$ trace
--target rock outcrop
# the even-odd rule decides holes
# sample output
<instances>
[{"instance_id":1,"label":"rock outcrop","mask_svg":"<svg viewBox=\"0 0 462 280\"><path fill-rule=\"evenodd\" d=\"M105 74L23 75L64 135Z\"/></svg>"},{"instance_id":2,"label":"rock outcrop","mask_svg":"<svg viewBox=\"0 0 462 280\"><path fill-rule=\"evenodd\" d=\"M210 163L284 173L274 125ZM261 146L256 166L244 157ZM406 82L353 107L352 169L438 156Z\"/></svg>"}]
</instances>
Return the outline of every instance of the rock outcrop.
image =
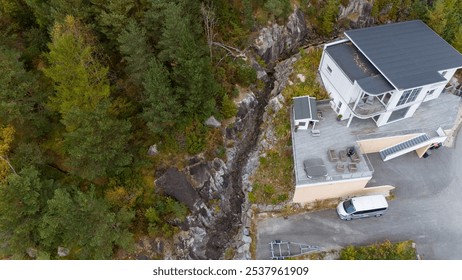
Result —
<instances>
[{"instance_id":1,"label":"rock outcrop","mask_svg":"<svg viewBox=\"0 0 462 280\"><path fill-rule=\"evenodd\" d=\"M349 24L351 29L368 27L373 25L375 22L374 18L371 15L372 7L373 3L367 0L350 0L347 6L340 5L340 10L338 16L339 20L345 20L345 19L349 20Z\"/></svg>"},{"instance_id":2,"label":"rock outcrop","mask_svg":"<svg viewBox=\"0 0 462 280\"><path fill-rule=\"evenodd\" d=\"M293 53L303 42L308 32L304 15L300 9L296 9L289 17L287 24L284 27L275 23L272 26L261 29L258 37L255 42L254 47L257 53L270 67L283 56L287 56Z\"/></svg>"}]
</instances>

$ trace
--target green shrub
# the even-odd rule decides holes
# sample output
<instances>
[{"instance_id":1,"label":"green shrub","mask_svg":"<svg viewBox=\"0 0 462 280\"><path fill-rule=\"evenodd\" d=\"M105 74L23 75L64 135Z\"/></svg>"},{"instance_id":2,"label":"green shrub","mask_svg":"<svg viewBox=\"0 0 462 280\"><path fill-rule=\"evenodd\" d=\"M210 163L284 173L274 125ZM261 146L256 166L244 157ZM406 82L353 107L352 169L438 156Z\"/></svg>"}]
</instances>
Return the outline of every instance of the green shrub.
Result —
<instances>
[{"instance_id":1,"label":"green shrub","mask_svg":"<svg viewBox=\"0 0 462 280\"><path fill-rule=\"evenodd\" d=\"M291 11L291 5L289 0L267 0L265 4L264 3L264 8L276 18L287 18Z\"/></svg>"},{"instance_id":2,"label":"green shrub","mask_svg":"<svg viewBox=\"0 0 462 280\"><path fill-rule=\"evenodd\" d=\"M230 99L226 93L223 97L222 104L221 113L223 114L224 118L230 118L236 115L238 110L236 105L231 98Z\"/></svg>"},{"instance_id":3,"label":"green shrub","mask_svg":"<svg viewBox=\"0 0 462 280\"><path fill-rule=\"evenodd\" d=\"M378 243L370 246L360 247L349 246L340 251L340 260L416 260L416 250L412 246L413 241L408 241L395 243L391 243L391 242L387 240L382 243Z\"/></svg>"},{"instance_id":4,"label":"green shrub","mask_svg":"<svg viewBox=\"0 0 462 280\"><path fill-rule=\"evenodd\" d=\"M248 194L249 202L253 203L257 203L257 201L256 194L253 192L249 192Z\"/></svg>"},{"instance_id":5,"label":"green shrub","mask_svg":"<svg viewBox=\"0 0 462 280\"><path fill-rule=\"evenodd\" d=\"M186 129L186 141L187 149L188 153L192 155L197 154L201 152L205 149L207 141L205 135L206 137L207 130L205 126L200 122L196 120Z\"/></svg>"},{"instance_id":6,"label":"green shrub","mask_svg":"<svg viewBox=\"0 0 462 280\"><path fill-rule=\"evenodd\" d=\"M326 4L321 9L319 15L318 23L318 28L321 34L327 36L332 34L334 30L339 9L339 0L327 0Z\"/></svg>"},{"instance_id":7,"label":"green shrub","mask_svg":"<svg viewBox=\"0 0 462 280\"><path fill-rule=\"evenodd\" d=\"M182 222L185 220L188 213L188 210L185 205L169 197L161 196L156 196L153 205L146 210L145 215L146 218L149 223L148 228L148 233L152 236L158 236L171 237L175 232L175 227L172 221L177 221Z\"/></svg>"},{"instance_id":8,"label":"green shrub","mask_svg":"<svg viewBox=\"0 0 462 280\"><path fill-rule=\"evenodd\" d=\"M241 86L247 87L256 82L257 76L256 72L250 65L243 63L239 63L237 66L237 71L236 76L238 84L243 85Z\"/></svg>"}]
</instances>

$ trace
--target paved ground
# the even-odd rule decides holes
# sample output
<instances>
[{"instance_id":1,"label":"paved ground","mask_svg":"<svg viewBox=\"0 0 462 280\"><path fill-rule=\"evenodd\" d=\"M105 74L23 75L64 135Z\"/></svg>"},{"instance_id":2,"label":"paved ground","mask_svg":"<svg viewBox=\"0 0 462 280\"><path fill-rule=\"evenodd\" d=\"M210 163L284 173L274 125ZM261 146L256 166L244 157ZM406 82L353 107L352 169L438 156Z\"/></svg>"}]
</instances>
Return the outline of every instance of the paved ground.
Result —
<instances>
[{"instance_id":1,"label":"paved ground","mask_svg":"<svg viewBox=\"0 0 462 280\"><path fill-rule=\"evenodd\" d=\"M266 259L270 256L268 242L278 239L320 246L327 250L340 248L350 244L357 245L364 245L388 239L392 241L413 240L417 243L417 250L423 259L462 259L462 133L458 133L455 148L441 148L437 150L427 159L419 159L413 152L386 162L382 162L378 154L370 154L370 159L375 169L373 185L389 184L396 186L395 199L389 202L389 210L383 217L371 218L349 221L340 221L334 209L297 215L286 218L274 218L262 220L258 224L258 232L257 259Z\"/></svg>"}]
</instances>

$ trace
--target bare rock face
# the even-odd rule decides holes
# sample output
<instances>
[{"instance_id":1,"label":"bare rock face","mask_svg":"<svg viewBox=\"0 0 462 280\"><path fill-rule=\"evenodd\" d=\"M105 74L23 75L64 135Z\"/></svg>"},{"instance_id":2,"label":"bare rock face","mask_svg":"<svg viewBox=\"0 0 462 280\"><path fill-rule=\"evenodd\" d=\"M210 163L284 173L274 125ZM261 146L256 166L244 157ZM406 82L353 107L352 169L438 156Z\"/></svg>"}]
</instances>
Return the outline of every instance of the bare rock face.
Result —
<instances>
[{"instance_id":1,"label":"bare rock face","mask_svg":"<svg viewBox=\"0 0 462 280\"><path fill-rule=\"evenodd\" d=\"M297 8L289 17L288 22L285 26L274 24L271 27L263 28L255 42L254 47L257 52L267 64L273 64L284 54L289 54L294 52L304 40L308 32L303 12Z\"/></svg>"},{"instance_id":2,"label":"bare rock face","mask_svg":"<svg viewBox=\"0 0 462 280\"><path fill-rule=\"evenodd\" d=\"M361 28L368 27L373 25L375 21L371 14L373 2L366 0L350 0L348 5L345 7L342 5L340 5L339 20L345 19L349 19L350 28L354 29L357 28Z\"/></svg>"},{"instance_id":3,"label":"bare rock face","mask_svg":"<svg viewBox=\"0 0 462 280\"><path fill-rule=\"evenodd\" d=\"M179 201L183 203L193 212L197 211L198 207L197 205L200 201L200 197L194 189L191 184L187 179L186 175L175 168L169 168L160 178L155 181L156 187L166 194L173 197Z\"/></svg>"}]
</instances>

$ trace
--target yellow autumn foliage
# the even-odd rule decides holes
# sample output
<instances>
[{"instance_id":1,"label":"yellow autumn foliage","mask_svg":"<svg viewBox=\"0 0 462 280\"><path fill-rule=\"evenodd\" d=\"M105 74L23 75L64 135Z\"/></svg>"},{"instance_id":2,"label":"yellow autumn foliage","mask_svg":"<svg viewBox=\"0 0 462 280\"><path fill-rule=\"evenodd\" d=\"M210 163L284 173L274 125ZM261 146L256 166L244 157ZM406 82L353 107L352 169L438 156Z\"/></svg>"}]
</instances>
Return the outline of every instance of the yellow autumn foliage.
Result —
<instances>
[{"instance_id":1,"label":"yellow autumn foliage","mask_svg":"<svg viewBox=\"0 0 462 280\"><path fill-rule=\"evenodd\" d=\"M11 147L11 145L12 141L13 143L15 130L13 126L9 125L4 127L0 128L0 183L3 183L8 175L11 171L11 169L7 161L7 157Z\"/></svg>"}]
</instances>

